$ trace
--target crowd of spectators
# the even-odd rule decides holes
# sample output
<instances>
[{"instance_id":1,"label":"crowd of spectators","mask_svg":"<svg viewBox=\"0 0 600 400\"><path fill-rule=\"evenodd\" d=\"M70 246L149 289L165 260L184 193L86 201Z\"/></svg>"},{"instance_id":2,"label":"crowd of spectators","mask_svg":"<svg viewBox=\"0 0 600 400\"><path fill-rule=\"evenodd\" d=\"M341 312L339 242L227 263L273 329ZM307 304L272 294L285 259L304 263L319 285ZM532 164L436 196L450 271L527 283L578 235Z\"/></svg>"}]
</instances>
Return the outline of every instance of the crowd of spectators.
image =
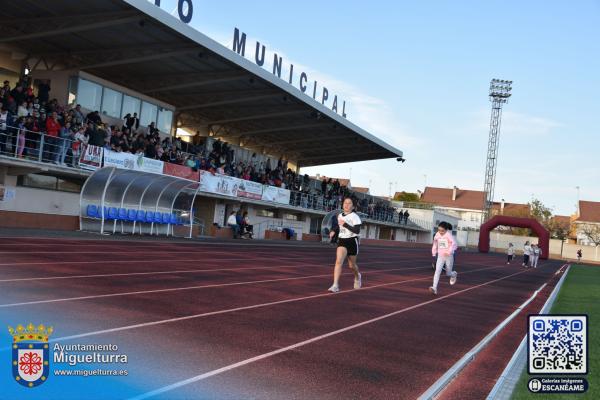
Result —
<instances>
[{"instance_id":1,"label":"crowd of spectators","mask_svg":"<svg viewBox=\"0 0 600 400\"><path fill-rule=\"evenodd\" d=\"M147 127L142 127L137 113L125 115L120 126L106 124L97 110L85 114L80 105L62 107L56 99L50 99L51 88L48 83L39 83L36 97L29 81L20 80L13 89L7 80L0 89L0 154L10 154L62 165L78 166L79 157L84 145L91 145L117 152L127 152L192 168L235 177L267 185L290 189L293 193L291 203L300 207L329 210L338 209L345 197L352 197L357 207L357 211L371 218L391 222L408 223L408 212L398 212L386 202L378 200L372 196L359 196L335 179L323 179L319 182L312 179L307 175L301 175L288 167L288 162L281 158L276 162L255 153L245 160L238 159L235 149L227 143L217 139L194 145L183 142L180 138L162 137L153 122Z\"/></svg>"}]
</instances>

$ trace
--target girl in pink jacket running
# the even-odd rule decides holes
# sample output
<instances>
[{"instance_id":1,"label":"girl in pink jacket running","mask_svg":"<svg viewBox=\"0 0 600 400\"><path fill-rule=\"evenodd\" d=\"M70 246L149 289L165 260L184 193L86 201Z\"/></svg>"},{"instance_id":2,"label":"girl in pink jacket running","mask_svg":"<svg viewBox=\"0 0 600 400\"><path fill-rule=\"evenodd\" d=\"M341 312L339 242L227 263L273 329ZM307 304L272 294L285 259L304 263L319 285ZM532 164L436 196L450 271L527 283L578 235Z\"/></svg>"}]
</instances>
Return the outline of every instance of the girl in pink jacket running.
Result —
<instances>
[{"instance_id":1,"label":"girl in pink jacket running","mask_svg":"<svg viewBox=\"0 0 600 400\"><path fill-rule=\"evenodd\" d=\"M433 241L432 252L433 257L437 256L437 261L433 281L433 285L428 289L435 295L437 295L437 288L442 269L445 264L446 270L446 274L450 279L450 285L455 285L457 278L457 272L452 270L454 261L454 254L457 248L457 244L456 240L449 229L449 224L443 221L438 226L438 231L435 236Z\"/></svg>"}]
</instances>

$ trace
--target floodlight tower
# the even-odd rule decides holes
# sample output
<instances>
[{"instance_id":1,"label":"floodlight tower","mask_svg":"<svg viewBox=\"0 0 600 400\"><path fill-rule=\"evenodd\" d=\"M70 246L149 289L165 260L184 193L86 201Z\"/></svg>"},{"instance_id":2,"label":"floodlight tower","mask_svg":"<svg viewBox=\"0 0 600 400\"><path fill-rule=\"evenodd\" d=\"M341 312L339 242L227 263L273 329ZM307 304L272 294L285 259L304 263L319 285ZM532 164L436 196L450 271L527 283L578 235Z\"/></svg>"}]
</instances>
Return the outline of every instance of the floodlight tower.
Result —
<instances>
[{"instance_id":1,"label":"floodlight tower","mask_svg":"<svg viewBox=\"0 0 600 400\"><path fill-rule=\"evenodd\" d=\"M491 211L494 194L498 151L500 129L503 104L507 103L511 95L512 85L512 81L492 79L490 83L489 98L492 105L488 146L484 186L484 199L482 219L482 223L486 222L491 216Z\"/></svg>"}]
</instances>

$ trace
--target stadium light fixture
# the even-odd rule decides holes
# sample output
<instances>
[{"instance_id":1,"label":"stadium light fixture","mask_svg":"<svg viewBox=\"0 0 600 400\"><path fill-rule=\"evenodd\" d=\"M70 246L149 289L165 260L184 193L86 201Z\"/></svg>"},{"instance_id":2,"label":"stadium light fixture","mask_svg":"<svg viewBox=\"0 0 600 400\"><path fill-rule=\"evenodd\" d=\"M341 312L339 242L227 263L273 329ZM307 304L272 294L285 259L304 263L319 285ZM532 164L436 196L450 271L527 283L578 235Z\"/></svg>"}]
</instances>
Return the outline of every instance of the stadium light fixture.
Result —
<instances>
[{"instance_id":1,"label":"stadium light fixture","mask_svg":"<svg viewBox=\"0 0 600 400\"><path fill-rule=\"evenodd\" d=\"M511 95L513 81L507 80L492 79L490 83L489 95L489 99L492 104L492 112L490 122L490 129L488 143L488 150L484 180L484 200L482 218L482 223L487 221L491 217L491 213L494 194L496 175L496 169L498 154L498 144L502 111L503 104L507 103Z\"/></svg>"}]
</instances>

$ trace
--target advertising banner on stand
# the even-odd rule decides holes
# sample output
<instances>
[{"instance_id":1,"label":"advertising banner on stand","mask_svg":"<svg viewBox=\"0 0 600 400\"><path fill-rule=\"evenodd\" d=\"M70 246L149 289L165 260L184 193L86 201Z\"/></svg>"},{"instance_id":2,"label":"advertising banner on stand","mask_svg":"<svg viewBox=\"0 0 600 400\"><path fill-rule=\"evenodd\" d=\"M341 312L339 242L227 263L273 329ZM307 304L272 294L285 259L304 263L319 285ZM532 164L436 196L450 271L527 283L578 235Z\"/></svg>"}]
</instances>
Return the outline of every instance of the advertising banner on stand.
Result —
<instances>
[{"instance_id":1,"label":"advertising banner on stand","mask_svg":"<svg viewBox=\"0 0 600 400\"><path fill-rule=\"evenodd\" d=\"M164 163L164 169L163 173L166 175L174 176L198 182L200 175L198 171L193 171L192 168L176 164Z\"/></svg>"},{"instance_id":2,"label":"advertising banner on stand","mask_svg":"<svg viewBox=\"0 0 600 400\"><path fill-rule=\"evenodd\" d=\"M207 171L200 171L200 190L211 193L219 194L227 196L236 197L241 181L240 179L224 175L214 174Z\"/></svg>"},{"instance_id":3,"label":"advertising banner on stand","mask_svg":"<svg viewBox=\"0 0 600 400\"><path fill-rule=\"evenodd\" d=\"M141 154L136 157L136 162L134 168L135 170L157 174L163 174L164 162L159 160L156 160L144 157Z\"/></svg>"},{"instance_id":4,"label":"advertising banner on stand","mask_svg":"<svg viewBox=\"0 0 600 400\"><path fill-rule=\"evenodd\" d=\"M272 186L263 186L262 200L267 201L283 204L290 204L290 199L291 193L289 190Z\"/></svg>"},{"instance_id":5,"label":"advertising banner on stand","mask_svg":"<svg viewBox=\"0 0 600 400\"><path fill-rule=\"evenodd\" d=\"M134 170L136 163L138 157L133 154L126 152L117 152L106 150L104 153L104 166L107 167L117 167L115 168Z\"/></svg>"},{"instance_id":6,"label":"advertising banner on stand","mask_svg":"<svg viewBox=\"0 0 600 400\"><path fill-rule=\"evenodd\" d=\"M262 198L263 185L260 183L245 180L241 180L237 193L238 197L242 197L257 200L263 199Z\"/></svg>"},{"instance_id":7,"label":"advertising banner on stand","mask_svg":"<svg viewBox=\"0 0 600 400\"><path fill-rule=\"evenodd\" d=\"M79 166L84 169L95 170L102 166L103 156L103 148L91 145L86 145L83 150L80 157Z\"/></svg>"}]
</instances>

